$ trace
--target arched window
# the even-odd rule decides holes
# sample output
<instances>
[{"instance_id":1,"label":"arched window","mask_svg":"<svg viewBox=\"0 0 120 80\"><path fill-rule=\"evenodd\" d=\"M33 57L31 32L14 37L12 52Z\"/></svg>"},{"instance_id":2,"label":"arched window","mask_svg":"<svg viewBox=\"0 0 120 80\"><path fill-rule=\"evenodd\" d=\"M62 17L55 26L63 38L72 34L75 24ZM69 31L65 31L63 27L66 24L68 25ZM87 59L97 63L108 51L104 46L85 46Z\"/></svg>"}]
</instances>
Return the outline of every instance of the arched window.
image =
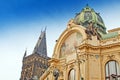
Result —
<instances>
[{"instance_id":1,"label":"arched window","mask_svg":"<svg viewBox=\"0 0 120 80\"><path fill-rule=\"evenodd\" d=\"M108 80L120 80L120 68L119 64L115 61L111 61L107 62L107 64L105 66L106 71L105 69L106 72L106 76L105 79Z\"/></svg>"},{"instance_id":2,"label":"arched window","mask_svg":"<svg viewBox=\"0 0 120 80\"><path fill-rule=\"evenodd\" d=\"M73 69L71 69L68 76L68 80L75 80L75 70Z\"/></svg>"}]
</instances>

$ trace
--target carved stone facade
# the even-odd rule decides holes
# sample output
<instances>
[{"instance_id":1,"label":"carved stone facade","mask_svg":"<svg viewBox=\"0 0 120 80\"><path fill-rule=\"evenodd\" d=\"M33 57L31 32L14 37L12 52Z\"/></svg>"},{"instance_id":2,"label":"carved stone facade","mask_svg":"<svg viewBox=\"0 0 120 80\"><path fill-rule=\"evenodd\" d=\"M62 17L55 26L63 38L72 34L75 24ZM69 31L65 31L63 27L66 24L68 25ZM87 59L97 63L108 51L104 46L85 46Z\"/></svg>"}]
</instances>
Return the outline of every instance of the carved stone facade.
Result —
<instances>
[{"instance_id":1,"label":"carved stone facade","mask_svg":"<svg viewBox=\"0 0 120 80\"><path fill-rule=\"evenodd\" d=\"M39 54L35 54L37 53L30 55L24 58L23 60L23 64L21 76L21 80L26 80L24 79L30 80L34 80L32 79L35 75L36 76L39 78L45 71L48 67L48 62L49 58L42 56Z\"/></svg>"},{"instance_id":2,"label":"carved stone facade","mask_svg":"<svg viewBox=\"0 0 120 80\"><path fill-rule=\"evenodd\" d=\"M68 25L64 32L61 35L57 41L55 46L53 55L51 59L49 61L50 66L45 72L39 79L40 80L55 80L53 73L55 69L59 70L59 76L57 80L120 80L120 28L109 30L107 34L106 29L103 22L99 15L99 19L98 19L98 14L97 14L91 9L87 6L88 7L85 7L81 13L77 14L77 18L73 19L68 22ZM98 33L94 35L92 34L86 33L86 29L89 32L88 26L87 27L86 20L86 13L85 16L85 20L84 18L84 14L85 12L89 12L90 16L93 16L89 18L88 23L89 24L90 19L92 19L92 21L98 26L93 26L98 28L99 29L95 31ZM99 21L95 21L93 20L98 20ZM80 36L78 35L76 34L80 34Z\"/></svg>"}]
</instances>

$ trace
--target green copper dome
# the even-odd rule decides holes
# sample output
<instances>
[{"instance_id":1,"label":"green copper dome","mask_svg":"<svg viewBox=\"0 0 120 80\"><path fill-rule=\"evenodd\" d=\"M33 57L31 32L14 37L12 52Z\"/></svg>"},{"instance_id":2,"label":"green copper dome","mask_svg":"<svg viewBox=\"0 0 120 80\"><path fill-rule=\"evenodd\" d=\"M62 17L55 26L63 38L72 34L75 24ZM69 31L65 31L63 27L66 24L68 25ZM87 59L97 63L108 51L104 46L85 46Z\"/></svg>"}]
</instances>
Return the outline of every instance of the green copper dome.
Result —
<instances>
[{"instance_id":1,"label":"green copper dome","mask_svg":"<svg viewBox=\"0 0 120 80\"><path fill-rule=\"evenodd\" d=\"M100 29L99 30L103 33L106 33L106 28L102 19L100 15L98 14L100 13L97 13L87 5L85 8L84 7L80 13L77 13L77 14L74 19L74 23L78 25L81 25L87 28L91 22L95 25L93 26Z\"/></svg>"}]
</instances>

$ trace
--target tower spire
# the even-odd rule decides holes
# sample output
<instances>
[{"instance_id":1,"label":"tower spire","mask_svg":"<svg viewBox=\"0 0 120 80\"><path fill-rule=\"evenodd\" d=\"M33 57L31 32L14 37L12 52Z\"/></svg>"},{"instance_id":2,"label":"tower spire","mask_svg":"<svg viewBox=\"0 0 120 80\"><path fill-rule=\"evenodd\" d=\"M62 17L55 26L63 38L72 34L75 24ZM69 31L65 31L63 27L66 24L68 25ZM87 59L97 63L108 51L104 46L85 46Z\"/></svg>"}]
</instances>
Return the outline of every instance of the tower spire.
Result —
<instances>
[{"instance_id":1,"label":"tower spire","mask_svg":"<svg viewBox=\"0 0 120 80\"><path fill-rule=\"evenodd\" d=\"M41 54L45 56L47 56L47 52L46 39L46 27L44 31L41 31L41 34L39 38L33 51L33 53L36 53Z\"/></svg>"},{"instance_id":2,"label":"tower spire","mask_svg":"<svg viewBox=\"0 0 120 80\"><path fill-rule=\"evenodd\" d=\"M47 26L45 26L45 31L44 29L45 33L47 29Z\"/></svg>"},{"instance_id":3,"label":"tower spire","mask_svg":"<svg viewBox=\"0 0 120 80\"><path fill-rule=\"evenodd\" d=\"M24 58L25 58L27 54L27 48L24 53L23 59Z\"/></svg>"}]
</instances>

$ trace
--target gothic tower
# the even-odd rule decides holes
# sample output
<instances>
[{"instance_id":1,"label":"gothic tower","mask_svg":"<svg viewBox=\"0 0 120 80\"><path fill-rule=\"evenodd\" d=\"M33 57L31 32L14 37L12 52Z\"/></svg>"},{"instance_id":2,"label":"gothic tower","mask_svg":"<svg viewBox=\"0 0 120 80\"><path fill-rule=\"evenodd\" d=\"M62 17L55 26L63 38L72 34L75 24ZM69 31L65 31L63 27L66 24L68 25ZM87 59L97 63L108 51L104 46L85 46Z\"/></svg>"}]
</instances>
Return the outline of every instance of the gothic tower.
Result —
<instances>
[{"instance_id":1,"label":"gothic tower","mask_svg":"<svg viewBox=\"0 0 120 80\"><path fill-rule=\"evenodd\" d=\"M23 62L21 76L20 80L34 80L36 77L36 79L40 77L48 67L49 65L48 64L48 60L51 59L47 56L47 52L46 39L46 30L42 31L41 30L41 34L34 49L32 54L28 56L26 56L27 52L26 50L23 57L23 59L22 64Z\"/></svg>"}]
</instances>

